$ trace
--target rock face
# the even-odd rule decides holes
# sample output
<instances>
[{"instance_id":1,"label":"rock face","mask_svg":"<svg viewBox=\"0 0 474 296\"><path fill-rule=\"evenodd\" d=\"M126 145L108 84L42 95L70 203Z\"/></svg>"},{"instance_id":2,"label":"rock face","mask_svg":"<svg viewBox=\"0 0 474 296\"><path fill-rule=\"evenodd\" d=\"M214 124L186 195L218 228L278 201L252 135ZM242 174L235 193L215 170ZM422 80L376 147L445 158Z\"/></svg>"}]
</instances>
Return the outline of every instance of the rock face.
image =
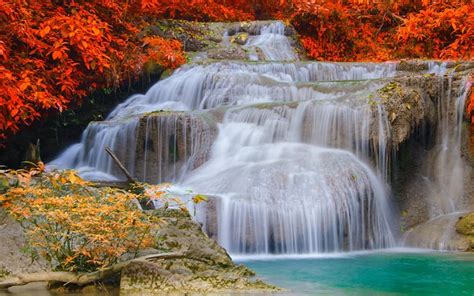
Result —
<instances>
[{"instance_id":1,"label":"rock face","mask_svg":"<svg viewBox=\"0 0 474 296\"><path fill-rule=\"evenodd\" d=\"M396 148L402 143L407 141L417 127L421 126L422 123L431 122L435 121L435 107L431 98L422 96L428 91L423 87L419 85L412 85L407 77L399 77L388 83L377 92L381 98L384 108L389 120L391 145ZM435 78L429 78L418 76L419 80L432 80Z\"/></svg>"},{"instance_id":2,"label":"rock face","mask_svg":"<svg viewBox=\"0 0 474 296\"><path fill-rule=\"evenodd\" d=\"M166 223L161 232L158 241L158 250L178 252L187 255L184 259L157 260L153 262L135 262L131 264L122 271L120 292L126 295L153 295L162 294L171 295L176 294L181 296L183 292L190 293L215 293L220 295L227 291L250 291L254 290L267 291L273 291L277 289L260 281L253 281L249 278L255 274L243 265L235 265L225 250L203 233L200 226L191 220L190 216L180 211L159 209L159 215L163 217Z\"/></svg>"},{"instance_id":3,"label":"rock face","mask_svg":"<svg viewBox=\"0 0 474 296\"><path fill-rule=\"evenodd\" d=\"M406 62L399 65L400 71L410 71L411 75L397 79L404 88L414 89L420 94L415 101L397 103L398 109L408 103L410 108L399 110L388 107L389 112L394 112L392 126L393 135L398 139L393 156L391 175L391 183L395 204L399 207L401 225L405 246L451 250L469 250L469 240L464 236L456 232L456 224L463 211L474 209L474 196L472 167L474 163L472 151L469 147L470 132L461 124L463 105L463 89L464 79L473 68L472 63L448 64L446 75L432 74L416 75L412 73L423 68L422 63Z\"/></svg>"},{"instance_id":4,"label":"rock face","mask_svg":"<svg viewBox=\"0 0 474 296\"><path fill-rule=\"evenodd\" d=\"M472 250L472 236L466 236L455 230L458 228L464 230L464 227L457 227L456 224L460 225L462 214L449 214L437 217L415 227L411 229L404 234L404 244L411 246L415 246L423 248L457 251L467 251Z\"/></svg>"},{"instance_id":5,"label":"rock face","mask_svg":"<svg viewBox=\"0 0 474 296\"><path fill-rule=\"evenodd\" d=\"M137 141L135 154L133 159L135 168L134 172L136 176L145 181L151 183L158 183L164 180L178 180L181 174L197 167L204 163L207 159L212 142L217 132L215 124L199 116L183 112L172 112L161 111L146 114L140 118L140 122L138 126L136 135Z\"/></svg>"},{"instance_id":6,"label":"rock face","mask_svg":"<svg viewBox=\"0 0 474 296\"><path fill-rule=\"evenodd\" d=\"M23 230L19 223L6 214L4 210L0 208L0 238L1 236L0 245L0 278L9 274L13 274L33 272L48 270L48 265L46 261L40 259L33 261L29 256L22 252L22 250L26 245L26 238Z\"/></svg>"}]
</instances>

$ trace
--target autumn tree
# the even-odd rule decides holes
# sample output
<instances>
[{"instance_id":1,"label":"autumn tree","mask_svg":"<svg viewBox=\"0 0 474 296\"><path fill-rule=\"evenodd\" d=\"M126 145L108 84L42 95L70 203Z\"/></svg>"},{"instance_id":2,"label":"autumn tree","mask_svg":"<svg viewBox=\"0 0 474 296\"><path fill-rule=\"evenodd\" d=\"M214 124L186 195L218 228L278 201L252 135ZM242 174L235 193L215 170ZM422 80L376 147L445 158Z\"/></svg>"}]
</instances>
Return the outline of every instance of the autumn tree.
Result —
<instances>
[{"instance_id":1,"label":"autumn tree","mask_svg":"<svg viewBox=\"0 0 474 296\"><path fill-rule=\"evenodd\" d=\"M159 37L150 37L145 41L137 37L142 21L138 17L141 7L137 3L127 8L124 3L105 0L101 1L64 1L62 6L50 0L6 1L0 2L0 87L2 91L0 95L0 139L5 138L7 134L17 132L21 126L30 124L34 120L51 111L61 111L73 105L80 104L82 98L95 89L106 86L116 86L131 77L135 77L140 73L142 65L148 60L152 60L166 68L174 68L185 62L181 44L175 40L165 40Z\"/></svg>"},{"instance_id":2,"label":"autumn tree","mask_svg":"<svg viewBox=\"0 0 474 296\"><path fill-rule=\"evenodd\" d=\"M472 0L435 1L423 0L256 0L249 1L207 0L88 0L66 1L40 0L0 0L0 117L0 140L52 112L60 112L69 107L79 105L84 98L93 91L105 87L115 87L138 77L146 63L153 62L165 68L175 68L185 62L181 44L177 41L164 39L158 36L147 36L139 32L156 19L167 18L197 21L244 21L258 19L280 19L295 27L309 56L318 60L341 61L377 61L410 58L472 59L474 50L474 5Z\"/></svg>"}]
</instances>

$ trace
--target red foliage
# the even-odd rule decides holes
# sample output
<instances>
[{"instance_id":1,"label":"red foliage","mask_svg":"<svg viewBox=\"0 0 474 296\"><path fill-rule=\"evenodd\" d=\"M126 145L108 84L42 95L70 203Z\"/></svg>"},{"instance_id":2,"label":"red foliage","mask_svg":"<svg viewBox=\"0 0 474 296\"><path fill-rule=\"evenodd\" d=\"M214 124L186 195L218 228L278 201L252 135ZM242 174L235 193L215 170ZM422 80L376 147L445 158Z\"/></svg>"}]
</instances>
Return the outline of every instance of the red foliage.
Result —
<instances>
[{"instance_id":1,"label":"red foliage","mask_svg":"<svg viewBox=\"0 0 474 296\"><path fill-rule=\"evenodd\" d=\"M466 104L466 111L471 121L472 126L474 127L474 74L472 74L469 79L467 87L469 87L469 92Z\"/></svg>"},{"instance_id":2,"label":"red foliage","mask_svg":"<svg viewBox=\"0 0 474 296\"><path fill-rule=\"evenodd\" d=\"M149 1L132 1L129 7L119 1L106 0L98 1L65 1L60 5L51 0L22 0L8 1L0 0L0 98L0 139L5 138L7 133L14 133L22 126L27 125L47 112L55 110L61 111L73 104L79 104L81 99L97 87L114 86L129 78L138 74L144 62L152 60L167 68L174 68L185 62L180 42L175 40L151 39L145 42L137 38L138 27L142 25L141 12L142 4Z\"/></svg>"},{"instance_id":3,"label":"red foliage","mask_svg":"<svg viewBox=\"0 0 474 296\"><path fill-rule=\"evenodd\" d=\"M149 61L156 62L167 68L174 68L185 62L180 43L174 40L166 40L158 37L139 39L139 28L143 27L148 19L167 18L206 21L228 21L276 18L292 24L300 34L302 42L310 57L320 60L343 61L368 60L376 61L411 57L472 59L474 54L474 5L471 0L434 1L424 0L242 0L87 0L66 1L49 0L0 0L0 102L0 139L52 111L67 108L73 104L79 104L82 98L98 87L119 85L123 81L136 77L145 63Z\"/></svg>"},{"instance_id":4,"label":"red foliage","mask_svg":"<svg viewBox=\"0 0 474 296\"><path fill-rule=\"evenodd\" d=\"M321 60L350 61L371 60L376 61L400 58L458 58L469 59L473 57L474 51L474 5L471 0L439 1L415 0L382 1L354 0L345 1L325 0L289 0L283 1L285 14L277 13L280 18L284 18L294 25L297 30L302 36L302 41L310 57Z\"/></svg>"},{"instance_id":5,"label":"red foliage","mask_svg":"<svg viewBox=\"0 0 474 296\"><path fill-rule=\"evenodd\" d=\"M469 59L474 57L474 4L459 5L453 4L434 4L429 6L417 13L409 15L402 26L398 28L397 35L404 47L399 50L405 54L414 57L424 57L462 59Z\"/></svg>"}]
</instances>

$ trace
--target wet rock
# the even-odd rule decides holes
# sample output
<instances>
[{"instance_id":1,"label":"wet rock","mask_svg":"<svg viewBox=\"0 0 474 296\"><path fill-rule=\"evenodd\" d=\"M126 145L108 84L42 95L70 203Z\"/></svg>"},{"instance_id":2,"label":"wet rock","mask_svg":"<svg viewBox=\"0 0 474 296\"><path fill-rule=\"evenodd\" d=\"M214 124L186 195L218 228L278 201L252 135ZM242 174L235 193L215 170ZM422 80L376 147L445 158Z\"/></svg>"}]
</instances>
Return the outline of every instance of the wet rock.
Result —
<instances>
[{"instance_id":1,"label":"wet rock","mask_svg":"<svg viewBox=\"0 0 474 296\"><path fill-rule=\"evenodd\" d=\"M474 212L471 212L471 213L464 216L461 216L456 224L456 229L457 233L463 235L468 242L469 244L466 250L470 251L474 251Z\"/></svg>"},{"instance_id":2,"label":"wet rock","mask_svg":"<svg viewBox=\"0 0 474 296\"><path fill-rule=\"evenodd\" d=\"M227 47L218 47L210 49L207 52L207 57L211 59L220 60L244 60L248 57L244 49L240 47L234 46L229 46Z\"/></svg>"},{"instance_id":3,"label":"wet rock","mask_svg":"<svg viewBox=\"0 0 474 296\"><path fill-rule=\"evenodd\" d=\"M414 72L424 71L428 70L428 65L426 61L420 60L402 60L397 66L397 71L401 71Z\"/></svg>"},{"instance_id":4,"label":"wet rock","mask_svg":"<svg viewBox=\"0 0 474 296\"><path fill-rule=\"evenodd\" d=\"M221 201L219 197L207 195L208 201L202 205L202 209L200 209L199 213L204 216L198 218L199 221L203 221L203 229L208 236L213 239L217 239L218 233L218 210L220 206Z\"/></svg>"},{"instance_id":5,"label":"wet rock","mask_svg":"<svg viewBox=\"0 0 474 296\"><path fill-rule=\"evenodd\" d=\"M429 67L428 61L424 60L402 60L397 66L397 71L408 72L415 72L428 71ZM474 68L474 62L466 61L449 61L446 65L448 69L452 69L457 72L465 71Z\"/></svg>"},{"instance_id":6,"label":"wet rock","mask_svg":"<svg viewBox=\"0 0 474 296\"><path fill-rule=\"evenodd\" d=\"M410 77L399 77L388 83L377 91L389 121L390 131L389 136L392 147L397 147L402 143L410 138L416 128L426 123L431 123L436 121L436 113L434 101L437 94L435 78L418 75L416 78ZM375 103L372 109L374 114L378 114L376 111L377 107ZM377 131L377 127L372 126L372 132ZM372 137L378 137L374 133ZM375 125L377 120L373 120Z\"/></svg>"},{"instance_id":7,"label":"wet rock","mask_svg":"<svg viewBox=\"0 0 474 296\"><path fill-rule=\"evenodd\" d=\"M467 237L461 234L456 231L456 225L462 214L455 213L440 216L415 227L406 232L404 236L404 241L406 246L421 248L426 248L443 250L462 251L468 250L472 247L471 243Z\"/></svg>"},{"instance_id":8,"label":"wet rock","mask_svg":"<svg viewBox=\"0 0 474 296\"><path fill-rule=\"evenodd\" d=\"M134 295L179 294L184 292L189 293L219 293L242 290L247 291L273 291L277 289L260 281L254 281L249 278L255 274L246 267L234 264L225 250L218 246L216 242L205 235L200 226L192 221L189 215L181 211L161 209L156 213L162 216L166 223L161 232L157 244L158 248L165 251L182 252L187 258L178 259L156 260L152 262L135 262L131 264L122 271L121 282L121 293L128 295Z\"/></svg>"},{"instance_id":9,"label":"wet rock","mask_svg":"<svg viewBox=\"0 0 474 296\"><path fill-rule=\"evenodd\" d=\"M184 112L157 111L143 115L140 120L136 133L137 137L137 142L135 154L126 154L134 156L128 162L129 167L134 167L134 175L147 182L155 183L167 180L175 180L185 171L190 170L199 166L207 160L211 145L217 131L215 125L199 116Z\"/></svg>"},{"instance_id":10,"label":"wet rock","mask_svg":"<svg viewBox=\"0 0 474 296\"><path fill-rule=\"evenodd\" d=\"M249 36L248 33L242 32L243 33L239 33L231 37L230 41L239 45L245 45L247 41Z\"/></svg>"}]
</instances>

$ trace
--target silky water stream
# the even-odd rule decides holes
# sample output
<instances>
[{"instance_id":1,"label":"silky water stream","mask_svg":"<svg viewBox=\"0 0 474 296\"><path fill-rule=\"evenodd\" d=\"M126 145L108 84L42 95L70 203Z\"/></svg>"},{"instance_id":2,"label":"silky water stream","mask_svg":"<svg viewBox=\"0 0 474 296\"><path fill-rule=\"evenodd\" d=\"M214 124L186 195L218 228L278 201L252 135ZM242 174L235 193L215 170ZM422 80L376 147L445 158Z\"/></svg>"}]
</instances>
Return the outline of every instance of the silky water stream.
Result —
<instances>
[{"instance_id":1,"label":"silky water stream","mask_svg":"<svg viewBox=\"0 0 474 296\"><path fill-rule=\"evenodd\" d=\"M183 66L168 78L158 82L147 93L133 96L113 110L105 121L91 123L83 134L81 142L69 148L49 165L55 167L77 169L84 178L110 180L122 178L103 149L110 146L136 178L149 182L172 182L181 187L210 196L210 205L201 207L195 217L212 236L238 260L246 263L265 279L298 294L392 295L403 294L473 295L473 256L431 253L386 251L404 245L399 232L398 215L390 186L390 119L382 104L375 104L377 92L388 80L399 75L396 63L330 63L301 61L290 45L282 23L274 22L261 28L259 34L249 38L246 45L250 61L234 61L198 62ZM440 87L446 90L438 102L437 154L433 156L433 165L445 173L426 177L434 184L433 217L460 211L455 202L462 193L462 166L460 162L461 115L467 91L459 90L460 96L453 96L445 64L432 63L426 73L434 73L446 84Z\"/></svg>"}]
</instances>

